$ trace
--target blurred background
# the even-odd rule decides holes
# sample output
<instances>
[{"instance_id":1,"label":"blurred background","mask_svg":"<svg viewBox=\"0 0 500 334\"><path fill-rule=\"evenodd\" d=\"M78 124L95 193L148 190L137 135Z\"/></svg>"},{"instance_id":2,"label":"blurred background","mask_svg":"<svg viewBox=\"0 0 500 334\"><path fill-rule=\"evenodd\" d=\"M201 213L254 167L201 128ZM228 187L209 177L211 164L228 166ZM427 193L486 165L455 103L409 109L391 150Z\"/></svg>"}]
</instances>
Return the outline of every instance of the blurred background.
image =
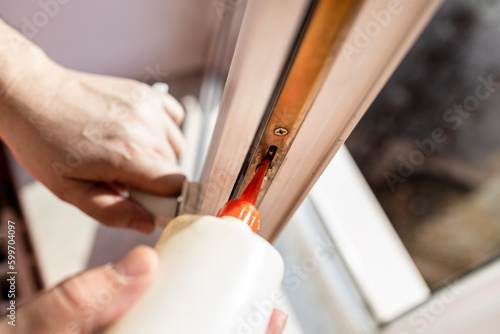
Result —
<instances>
[{"instance_id":1,"label":"blurred background","mask_svg":"<svg viewBox=\"0 0 500 334\"><path fill-rule=\"evenodd\" d=\"M346 142L348 148L407 249L429 286L434 289L500 255L500 126L500 2L489 0L470 1L447 0L417 41Z\"/></svg>"}]
</instances>

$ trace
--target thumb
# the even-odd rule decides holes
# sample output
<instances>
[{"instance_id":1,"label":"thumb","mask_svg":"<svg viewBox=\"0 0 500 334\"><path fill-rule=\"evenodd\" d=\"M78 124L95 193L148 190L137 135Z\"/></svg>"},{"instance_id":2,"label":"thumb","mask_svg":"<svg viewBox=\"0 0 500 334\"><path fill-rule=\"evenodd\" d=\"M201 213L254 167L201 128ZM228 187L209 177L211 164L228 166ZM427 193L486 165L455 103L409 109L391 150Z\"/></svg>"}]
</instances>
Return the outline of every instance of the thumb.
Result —
<instances>
[{"instance_id":1,"label":"thumb","mask_svg":"<svg viewBox=\"0 0 500 334\"><path fill-rule=\"evenodd\" d=\"M19 322L19 333L41 334L72 333L90 334L109 325L118 318L134 303L147 287L152 280L158 264L157 254L152 248L141 246L134 249L118 262L91 270L78 275L65 281L53 289L39 296L19 309L19 319L26 319Z\"/></svg>"},{"instance_id":2,"label":"thumb","mask_svg":"<svg viewBox=\"0 0 500 334\"><path fill-rule=\"evenodd\" d=\"M153 232L154 227L154 217L140 204L129 198L125 198L119 195L106 184L89 182L78 180L71 180L71 184L67 186L63 199L68 202L76 206L85 213L108 226L132 228L147 233Z\"/></svg>"}]
</instances>

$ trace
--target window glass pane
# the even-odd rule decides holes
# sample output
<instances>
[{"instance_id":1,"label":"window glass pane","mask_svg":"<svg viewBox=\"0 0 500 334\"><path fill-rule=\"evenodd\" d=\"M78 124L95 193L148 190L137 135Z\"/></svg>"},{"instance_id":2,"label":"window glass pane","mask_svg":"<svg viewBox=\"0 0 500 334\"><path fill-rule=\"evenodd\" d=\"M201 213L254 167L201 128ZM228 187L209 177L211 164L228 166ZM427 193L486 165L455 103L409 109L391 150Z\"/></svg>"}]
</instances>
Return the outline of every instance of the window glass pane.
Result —
<instances>
[{"instance_id":1,"label":"window glass pane","mask_svg":"<svg viewBox=\"0 0 500 334\"><path fill-rule=\"evenodd\" d=\"M500 93L500 1L479 0L475 1L446 1L382 91L347 141L347 146L429 286L434 289L500 254Z\"/></svg>"}]
</instances>

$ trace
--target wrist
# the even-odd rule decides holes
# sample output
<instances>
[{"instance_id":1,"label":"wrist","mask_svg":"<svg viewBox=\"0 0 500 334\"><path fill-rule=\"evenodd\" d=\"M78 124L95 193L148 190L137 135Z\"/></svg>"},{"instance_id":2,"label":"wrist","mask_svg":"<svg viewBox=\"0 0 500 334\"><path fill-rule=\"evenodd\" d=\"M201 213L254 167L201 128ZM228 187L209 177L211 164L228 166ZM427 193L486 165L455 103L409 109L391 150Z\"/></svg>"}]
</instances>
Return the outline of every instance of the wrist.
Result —
<instances>
[{"instance_id":1,"label":"wrist","mask_svg":"<svg viewBox=\"0 0 500 334\"><path fill-rule=\"evenodd\" d=\"M2 70L0 73L0 91L1 95L5 95L12 82L32 71L44 66L50 62L50 60L42 49L28 39L19 32L4 22L0 18L0 62L2 65Z\"/></svg>"},{"instance_id":2,"label":"wrist","mask_svg":"<svg viewBox=\"0 0 500 334\"><path fill-rule=\"evenodd\" d=\"M19 106L16 95L23 93L23 89L33 90L35 88L40 88L42 83L55 74L55 72L60 72L60 67L49 58L42 49L28 39L19 32L0 19L0 62L1 66L0 77L0 115L1 123L5 123L5 119L12 112L13 106ZM32 95L25 95L21 98L28 98ZM25 99L20 101L24 103Z\"/></svg>"},{"instance_id":3,"label":"wrist","mask_svg":"<svg viewBox=\"0 0 500 334\"><path fill-rule=\"evenodd\" d=\"M19 87L19 83L29 81L33 78L38 77L44 73L50 73L50 69L58 66L36 45L28 45L21 51L9 52L8 56L2 51L0 55L0 59L4 65L2 67L2 72L0 75L0 103L9 98Z\"/></svg>"},{"instance_id":4,"label":"wrist","mask_svg":"<svg viewBox=\"0 0 500 334\"><path fill-rule=\"evenodd\" d=\"M28 41L29 45L24 47L24 51L14 52L6 56L2 51L0 58L5 65L0 76L0 138L7 142L13 129L31 117L33 113L39 110L41 105L46 102L47 97L47 92L54 91L54 87L60 81L64 71L62 67L55 63L39 48Z\"/></svg>"}]
</instances>

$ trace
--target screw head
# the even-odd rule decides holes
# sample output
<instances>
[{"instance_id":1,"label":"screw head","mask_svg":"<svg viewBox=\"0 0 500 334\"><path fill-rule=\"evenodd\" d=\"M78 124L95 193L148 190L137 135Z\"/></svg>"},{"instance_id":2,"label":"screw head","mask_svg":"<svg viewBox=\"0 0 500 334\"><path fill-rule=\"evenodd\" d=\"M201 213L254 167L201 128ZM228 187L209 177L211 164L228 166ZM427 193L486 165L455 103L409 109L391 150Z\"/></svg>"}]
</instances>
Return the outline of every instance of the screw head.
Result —
<instances>
[{"instance_id":1,"label":"screw head","mask_svg":"<svg viewBox=\"0 0 500 334\"><path fill-rule=\"evenodd\" d=\"M286 136L288 134L288 130L286 128L282 127L278 127L274 130L274 134L278 136Z\"/></svg>"}]
</instances>

